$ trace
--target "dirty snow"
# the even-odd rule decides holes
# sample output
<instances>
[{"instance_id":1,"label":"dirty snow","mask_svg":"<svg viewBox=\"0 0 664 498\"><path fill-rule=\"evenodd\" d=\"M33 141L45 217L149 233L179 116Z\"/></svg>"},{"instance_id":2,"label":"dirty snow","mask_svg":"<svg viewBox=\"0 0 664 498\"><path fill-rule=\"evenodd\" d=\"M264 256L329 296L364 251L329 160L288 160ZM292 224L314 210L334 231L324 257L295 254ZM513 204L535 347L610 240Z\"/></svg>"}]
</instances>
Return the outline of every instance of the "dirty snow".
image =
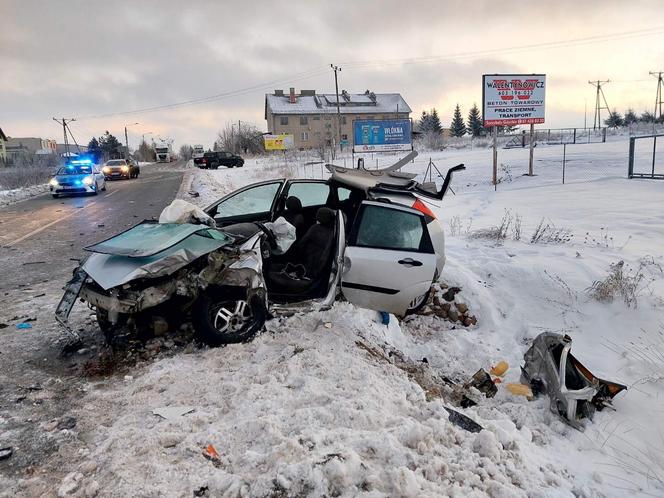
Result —
<instances>
[{"instance_id":1,"label":"dirty snow","mask_svg":"<svg viewBox=\"0 0 664 498\"><path fill-rule=\"evenodd\" d=\"M76 453L58 490L65 496L188 496L206 489L210 496L660 496L664 495L664 455L660 416L664 411L664 300L664 214L661 209L664 182L625 179L628 141L618 139L605 144L569 146L568 184L560 185L562 147L539 147L535 152L537 177L525 177L528 150L500 150L499 161L506 166L497 193L489 183L491 153L487 148L426 153L404 169L423 175L430 157L441 171L462 161L469 168L452 183L457 194L432 207L446 226L448 260L442 280L463 289L461 295L478 319L478 325L467 328L427 315L383 326L374 313L340 302L330 310L270 321L265 332L250 343L211 350L204 349L159 360L131 374L88 384L86 398L68 447ZM385 352L397 349L416 363L425 357L432 371L455 380L467 380L475 371L505 360L511 365L503 382L519 382L519 366L531 339L544 330L567 333L573 337L572 352L598 376L626 384L630 389L615 399L615 411L601 411L582 433L569 427L549 411L547 398L531 401L511 395L500 386L496 397L461 411L487 429L475 435L448 422L444 398L427 399L425 391L394 362L368 353L358 342ZM201 205L250 182L282 176L321 176L319 165L287 164L280 158L249 159L243 168L191 172L189 185L181 190L181 197ZM608 274L609 265L623 260L634 271L647 256L636 307L628 307L619 296L610 303L592 300L585 290ZM505 240L477 237L476 231L500 225L508 209L512 221L521 218L520 240L511 227ZM530 243L531 236L542 219L571 235L559 243ZM0 495L28 494L30 482L1 482ZM195 408L193 412L167 420L152 413L163 406ZM216 465L201 453L211 443L221 455Z\"/></svg>"}]
</instances>

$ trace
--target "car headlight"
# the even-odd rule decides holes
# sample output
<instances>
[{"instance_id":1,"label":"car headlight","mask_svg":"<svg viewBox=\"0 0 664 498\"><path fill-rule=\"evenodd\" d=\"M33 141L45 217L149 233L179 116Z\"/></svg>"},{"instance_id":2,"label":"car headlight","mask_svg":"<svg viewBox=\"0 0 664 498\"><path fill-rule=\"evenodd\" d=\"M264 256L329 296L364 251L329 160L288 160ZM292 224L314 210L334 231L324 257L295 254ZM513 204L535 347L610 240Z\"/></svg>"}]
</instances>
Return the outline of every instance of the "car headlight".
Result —
<instances>
[{"instance_id":1,"label":"car headlight","mask_svg":"<svg viewBox=\"0 0 664 498\"><path fill-rule=\"evenodd\" d=\"M55 187L59 185L58 181L54 178L52 178L49 182L50 185Z\"/></svg>"},{"instance_id":2,"label":"car headlight","mask_svg":"<svg viewBox=\"0 0 664 498\"><path fill-rule=\"evenodd\" d=\"M122 166L121 169L123 172L127 172L129 169L129 167L125 165L126 166Z\"/></svg>"},{"instance_id":3,"label":"car headlight","mask_svg":"<svg viewBox=\"0 0 664 498\"><path fill-rule=\"evenodd\" d=\"M93 182L93 178L90 176L86 176L82 181L84 185L91 185Z\"/></svg>"},{"instance_id":4,"label":"car headlight","mask_svg":"<svg viewBox=\"0 0 664 498\"><path fill-rule=\"evenodd\" d=\"M110 168L108 166L104 166L102 169L102 172L106 174L110 173Z\"/></svg>"}]
</instances>

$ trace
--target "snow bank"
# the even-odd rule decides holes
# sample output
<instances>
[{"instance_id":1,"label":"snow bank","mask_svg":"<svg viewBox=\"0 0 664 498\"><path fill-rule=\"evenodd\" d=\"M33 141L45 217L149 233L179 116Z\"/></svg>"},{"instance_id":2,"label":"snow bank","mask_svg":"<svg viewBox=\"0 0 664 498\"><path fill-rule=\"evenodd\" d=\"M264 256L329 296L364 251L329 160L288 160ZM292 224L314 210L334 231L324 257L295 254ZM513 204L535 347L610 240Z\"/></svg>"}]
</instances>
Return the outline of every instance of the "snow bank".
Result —
<instances>
[{"instance_id":1,"label":"snow bank","mask_svg":"<svg viewBox=\"0 0 664 498\"><path fill-rule=\"evenodd\" d=\"M99 464L98 481L104 494L113 496L136 495L191 496L193 491L207 486L212 496L336 495L399 496L528 496L556 486L570 489L570 470L529 454L533 434L519 419L516 423L500 411L473 416L489 429L474 435L450 423L441 399L427 400L423 389L389 361L376 359L355 343L359 340L374 346L388 346L387 338L405 344L412 342L396 327L388 328L374 320L375 314L340 303L330 311L297 316L269 323L268 331L249 344L236 345L163 360L150 367L146 373L130 383L92 391L87 402L101 416L91 458ZM195 405L197 411L168 422L152 414L152 409L165 405ZM218 468L203 457L201 451L212 443L222 457ZM531 410L518 400L512 402L515 412ZM107 415L122 410L119 418Z\"/></svg>"}]
</instances>

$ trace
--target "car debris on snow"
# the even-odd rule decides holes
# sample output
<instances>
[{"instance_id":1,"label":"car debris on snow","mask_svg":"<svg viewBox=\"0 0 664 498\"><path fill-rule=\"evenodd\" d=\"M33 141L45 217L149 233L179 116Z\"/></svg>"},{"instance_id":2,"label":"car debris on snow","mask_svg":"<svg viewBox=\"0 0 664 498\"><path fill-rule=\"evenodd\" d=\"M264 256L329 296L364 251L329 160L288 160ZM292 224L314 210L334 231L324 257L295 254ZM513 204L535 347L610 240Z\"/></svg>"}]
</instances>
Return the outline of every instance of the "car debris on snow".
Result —
<instances>
[{"instance_id":1,"label":"car debris on snow","mask_svg":"<svg viewBox=\"0 0 664 498\"><path fill-rule=\"evenodd\" d=\"M0 460L4 460L9 458L13 455L13 451L12 447L6 447L4 448L0 448Z\"/></svg>"},{"instance_id":2,"label":"car debris on snow","mask_svg":"<svg viewBox=\"0 0 664 498\"><path fill-rule=\"evenodd\" d=\"M164 407L157 408L152 411L153 414L162 418L166 420L172 420L194 411L195 411L195 407L191 406L166 406Z\"/></svg>"},{"instance_id":3,"label":"car debris on snow","mask_svg":"<svg viewBox=\"0 0 664 498\"><path fill-rule=\"evenodd\" d=\"M522 383L530 387L534 396L545 394L549 395L551 411L559 415L569 424L578 429L582 428L580 421L585 418L591 419L595 411L611 405L612 399L620 392L628 388L624 385L598 378L570 353L572 342L571 336L545 332L535 338L532 345L525 354L521 377Z\"/></svg>"}]
</instances>

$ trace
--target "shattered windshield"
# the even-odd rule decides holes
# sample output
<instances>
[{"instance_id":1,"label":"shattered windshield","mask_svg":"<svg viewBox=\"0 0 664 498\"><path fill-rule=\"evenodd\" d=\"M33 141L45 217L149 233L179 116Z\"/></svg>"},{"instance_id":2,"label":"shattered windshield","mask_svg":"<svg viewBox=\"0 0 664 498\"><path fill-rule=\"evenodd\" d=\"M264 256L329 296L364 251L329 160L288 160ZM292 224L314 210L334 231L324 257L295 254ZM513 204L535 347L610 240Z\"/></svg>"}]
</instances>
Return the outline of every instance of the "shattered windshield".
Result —
<instances>
[{"instance_id":1,"label":"shattered windshield","mask_svg":"<svg viewBox=\"0 0 664 498\"><path fill-rule=\"evenodd\" d=\"M194 235L212 238L227 244L233 240L230 236L216 230L210 229L203 225L168 223L148 223L140 224L116 236L91 246L85 248L86 250L99 253L133 257L145 257L159 253L177 244Z\"/></svg>"}]
</instances>

